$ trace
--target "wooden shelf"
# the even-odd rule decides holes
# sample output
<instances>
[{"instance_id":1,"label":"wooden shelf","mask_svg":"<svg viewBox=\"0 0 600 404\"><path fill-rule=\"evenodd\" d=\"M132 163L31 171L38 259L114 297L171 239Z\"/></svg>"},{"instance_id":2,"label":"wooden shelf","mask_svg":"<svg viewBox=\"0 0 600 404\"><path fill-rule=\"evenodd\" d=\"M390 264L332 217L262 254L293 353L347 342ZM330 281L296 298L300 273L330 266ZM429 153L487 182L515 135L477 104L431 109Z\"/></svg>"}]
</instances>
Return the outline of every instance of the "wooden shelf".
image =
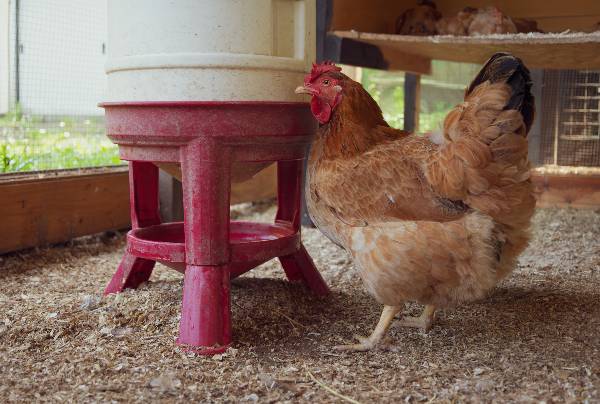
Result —
<instances>
[{"instance_id":1,"label":"wooden shelf","mask_svg":"<svg viewBox=\"0 0 600 404\"><path fill-rule=\"evenodd\" d=\"M471 63L483 63L495 52L509 52L521 58L530 68L551 69L600 69L600 32L588 33L577 33L543 34L539 33L494 35L475 37L435 36L411 36L348 31L334 31L328 35L343 40L349 40L377 47L381 52L386 63L385 67L391 70L404 70L421 74L429 74L431 70L431 59Z\"/></svg>"}]
</instances>

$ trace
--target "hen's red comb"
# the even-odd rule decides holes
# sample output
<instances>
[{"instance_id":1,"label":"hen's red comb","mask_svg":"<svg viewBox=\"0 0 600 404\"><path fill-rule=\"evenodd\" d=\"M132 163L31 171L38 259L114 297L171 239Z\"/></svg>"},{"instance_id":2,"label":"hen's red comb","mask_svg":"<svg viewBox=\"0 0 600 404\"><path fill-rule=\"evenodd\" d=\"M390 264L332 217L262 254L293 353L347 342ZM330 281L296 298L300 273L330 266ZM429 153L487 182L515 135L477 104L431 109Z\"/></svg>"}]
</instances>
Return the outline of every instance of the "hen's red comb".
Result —
<instances>
[{"instance_id":1,"label":"hen's red comb","mask_svg":"<svg viewBox=\"0 0 600 404\"><path fill-rule=\"evenodd\" d=\"M334 71L338 72L342 70L340 67L336 66L333 62L329 61L324 61L323 63L317 64L313 63L311 71L309 75L307 75L308 82L311 82L317 79L318 77L327 72Z\"/></svg>"}]
</instances>

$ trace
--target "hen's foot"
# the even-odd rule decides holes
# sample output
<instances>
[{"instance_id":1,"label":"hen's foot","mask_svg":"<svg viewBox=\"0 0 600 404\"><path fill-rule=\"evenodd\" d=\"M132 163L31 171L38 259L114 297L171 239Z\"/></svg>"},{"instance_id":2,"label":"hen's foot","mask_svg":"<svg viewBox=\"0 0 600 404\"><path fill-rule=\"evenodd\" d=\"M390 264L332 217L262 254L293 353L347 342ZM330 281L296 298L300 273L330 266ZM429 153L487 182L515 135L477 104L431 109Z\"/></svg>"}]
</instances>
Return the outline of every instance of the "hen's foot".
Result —
<instances>
[{"instance_id":1,"label":"hen's foot","mask_svg":"<svg viewBox=\"0 0 600 404\"><path fill-rule=\"evenodd\" d=\"M354 339L356 339L359 343L355 344L351 344L341 345L335 346L334 349L343 351L347 351L362 352L371 350L375 349L379 349L388 350L393 349L393 345L386 339L386 340L369 337L366 337L358 335L354 335Z\"/></svg>"},{"instance_id":2,"label":"hen's foot","mask_svg":"<svg viewBox=\"0 0 600 404\"><path fill-rule=\"evenodd\" d=\"M435 306L427 305L424 309L422 313L419 317L404 317L396 323L400 326L405 327L419 328L425 331L429 331L434 323L435 317Z\"/></svg>"},{"instance_id":3,"label":"hen's foot","mask_svg":"<svg viewBox=\"0 0 600 404\"><path fill-rule=\"evenodd\" d=\"M369 337L355 336L359 343L355 344L342 345L334 347L334 349L347 351L362 352L374 349L375 348L390 348L391 344L384 340L388 329L396 314L401 310L401 306L384 306L384 308L379 321L374 331Z\"/></svg>"}]
</instances>

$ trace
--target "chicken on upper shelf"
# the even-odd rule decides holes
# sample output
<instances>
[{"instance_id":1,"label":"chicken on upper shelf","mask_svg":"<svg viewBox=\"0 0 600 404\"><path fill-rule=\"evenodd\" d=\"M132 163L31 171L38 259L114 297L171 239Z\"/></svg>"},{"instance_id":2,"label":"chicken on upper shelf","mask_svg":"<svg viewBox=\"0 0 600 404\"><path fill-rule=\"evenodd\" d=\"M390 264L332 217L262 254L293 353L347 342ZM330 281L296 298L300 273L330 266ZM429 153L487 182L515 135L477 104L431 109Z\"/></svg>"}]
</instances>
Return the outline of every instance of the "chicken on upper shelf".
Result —
<instances>
[{"instance_id":1,"label":"chicken on upper shelf","mask_svg":"<svg viewBox=\"0 0 600 404\"><path fill-rule=\"evenodd\" d=\"M430 0L420 0L416 7L407 10L396 20L395 31L396 34L407 35L435 35L437 32L436 27L436 23L441 17L441 13L438 11L434 2Z\"/></svg>"},{"instance_id":2,"label":"chicken on upper shelf","mask_svg":"<svg viewBox=\"0 0 600 404\"><path fill-rule=\"evenodd\" d=\"M330 239L347 250L356 266L367 290L384 307L380 320L372 334L358 343L339 347L348 350L367 350L383 344L389 326L406 302L417 302L426 305L421 317L403 319L400 325L427 328L431 326L437 308L448 307L483 298L499 281L514 269L518 255L525 249L529 239L529 227L535 204L527 156L527 134L533 122L534 106L529 72L520 60L508 54L498 53L489 60L466 91L465 100L447 114L441 136L421 136L392 128L385 121L378 105L360 84L341 73L341 69L330 63L315 65L296 92L311 95L311 111L321 125L311 150L307 173L306 196L309 213L317 227Z\"/></svg>"},{"instance_id":3,"label":"chicken on upper shelf","mask_svg":"<svg viewBox=\"0 0 600 404\"><path fill-rule=\"evenodd\" d=\"M492 6L479 9L468 6L464 8L455 15L443 17L432 0L420 0L416 7L406 10L396 21L395 33L402 35L440 35L471 36L495 34L507 34L521 32L541 32L535 20L522 18L512 19L496 7Z\"/></svg>"},{"instance_id":4,"label":"chicken on upper shelf","mask_svg":"<svg viewBox=\"0 0 600 404\"><path fill-rule=\"evenodd\" d=\"M468 28L468 35L472 36L479 35L518 33L517 29L511 18L495 7L486 7L478 10L475 14Z\"/></svg>"},{"instance_id":5,"label":"chicken on upper shelf","mask_svg":"<svg viewBox=\"0 0 600 404\"><path fill-rule=\"evenodd\" d=\"M437 21L436 25L437 33L441 35L445 35L464 36L468 35L469 26L477 13L477 9L472 7L466 7L455 16L445 17Z\"/></svg>"}]
</instances>

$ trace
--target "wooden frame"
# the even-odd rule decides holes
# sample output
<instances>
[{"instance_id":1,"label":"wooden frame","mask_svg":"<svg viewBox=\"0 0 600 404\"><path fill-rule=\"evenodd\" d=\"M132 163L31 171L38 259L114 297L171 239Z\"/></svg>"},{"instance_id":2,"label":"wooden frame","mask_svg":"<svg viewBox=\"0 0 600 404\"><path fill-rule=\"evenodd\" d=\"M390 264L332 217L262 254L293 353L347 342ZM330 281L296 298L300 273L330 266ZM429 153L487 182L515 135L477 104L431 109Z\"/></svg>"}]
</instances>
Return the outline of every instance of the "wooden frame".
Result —
<instances>
[{"instance_id":1,"label":"wooden frame","mask_svg":"<svg viewBox=\"0 0 600 404\"><path fill-rule=\"evenodd\" d=\"M84 170L68 170L40 173L13 174L0 176L0 212L2 212L2 225L0 229L0 253L67 241L75 237L113 229L121 229L129 226L129 195L127 169L122 167L117 168Z\"/></svg>"}]
</instances>

